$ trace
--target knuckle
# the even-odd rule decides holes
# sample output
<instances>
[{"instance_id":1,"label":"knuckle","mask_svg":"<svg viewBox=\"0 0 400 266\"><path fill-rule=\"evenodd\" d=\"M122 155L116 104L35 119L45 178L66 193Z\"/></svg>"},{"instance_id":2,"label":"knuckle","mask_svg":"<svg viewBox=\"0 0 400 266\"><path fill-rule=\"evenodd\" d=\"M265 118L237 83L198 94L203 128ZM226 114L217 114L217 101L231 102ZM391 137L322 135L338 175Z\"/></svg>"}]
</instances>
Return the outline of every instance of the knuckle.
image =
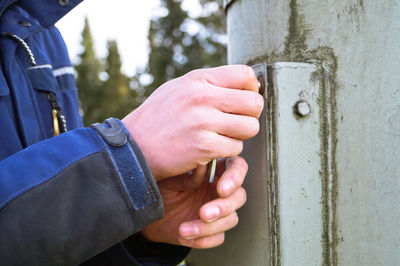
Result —
<instances>
[{"instance_id":1,"label":"knuckle","mask_svg":"<svg viewBox=\"0 0 400 266\"><path fill-rule=\"evenodd\" d=\"M185 78L192 80L200 80L203 74L204 70L198 69L194 70L193 70L184 75Z\"/></svg>"},{"instance_id":2,"label":"knuckle","mask_svg":"<svg viewBox=\"0 0 400 266\"><path fill-rule=\"evenodd\" d=\"M246 190L242 187L240 187L239 190L240 196L242 200L242 204L244 204L247 200L247 194Z\"/></svg>"},{"instance_id":3,"label":"knuckle","mask_svg":"<svg viewBox=\"0 0 400 266\"><path fill-rule=\"evenodd\" d=\"M235 161L237 161L237 163L243 170L244 168L246 172L248 169L248 164L244 158L239 156L235 158Z\"/></svg>"},{"instance_id":4,"label":"knuckle","mask_svg":"<svg viewBox=\"0 0 400 266\"><path fill-rule=\"evenodd\" d=\"M251 122L250 129L251 136L254 136L258 134L260 127L259 121L255 118L252 118L250 124Z\"/></svg>"},{"instance_id":5,"label":"knuckle","mask_svg":"<svg viewBox=\"0 0 400 266\"><path fill-rule=\"evenodd\" d=\"M203 137L202 135L207 131L212 128L213 122L202 109L203 108L193 108L188 111L187 111L185 115L188 126L188 129L191 130L197 134L198 138L200 138L196 140L201 141Z\"/></svg>"},{"instance_id":6,"label":"knuckle","mask_svg":"<svg viewBox=\"0 0 400 266\"><path fill-rule=\"evenodd\" d=\"M237 156L232 161L230 160L229 162L229 166L236 170L236 171L238 174L239 175L235 177L241 177L239 176L244 175L247 173L248 169L248 165L244 158Z\"/></svg>"},{"instance_id":7,"label":"knuckle","mask_svg":"<svg viewBox=\"0 0 400 266\"><path fill-rule=\"evenodd\" d=\"M243 141L238 141L237 148L236 156L240 154L241 152L242 154L244 143L243 145Z\"/></svg>"},{"instance_id":8,"label":"knuckle","mask_svg":"<svg viewBox=\"0 0 400 266\"><path fill-rule=\"evenodd\" d=\"M238 171L231 173L230 177L232 181L234 184L234 189L237 190L243 183L244 179L244 175L242 174ZM237 202L240 197L238 199L238 193L237 191L233 192L236 194L235 205L232 210L233 211L237 209L235 206L237 205Z\"/></svg>"},{"instance_id":9,"label":"knuckle","mask_svg":"<svg viewBox=\"0 0 400 266\"><path fill-rule=\"evenodd\" d=\"M225 200L225 202L221 202L219 203L219 207L221 210L222 217L223 216L228 216L230 215L235 211L234 206L232 202L232 200Z\"/></svg>"},{"instance_id":10,"label":"knuckle","mask_svg":"<svg viewBox=\"0 0 400 266\"><path fill-rule=\"evenodd\" d=\"M259 133L260 129L260 124L258 120L256 120L256 130L255 135L257 135Z\"/></svg>"},{"instance_id":11,"label":"knuckle","mask_svg":"<svg viewBox=\"0 0 400 266\"><path fill-rule=\"evenodd\" d=\"M206 249L212 247L213 245L212 241L211 241L207 238L203 238L205 239L200 239L196 241L194 241L194 247L200 249Z\"/></svg>"},{"instance_id":12,"label":"knuckle","mask_svg":"<svg viewBox=\"0 0 400 266\"><path fill-rule=\"evenodd\" d=\"M225 233L221 233L221 235L219 239L218 244L219 245L223 244L225 240Z\"/></svg>"},{"instance_id":13,"label":"knuckle","mask_svg":"<svg viewBox=\"0 0 400 266\"><path fill-rule=\"evenodd\" d=\"M193 120L191 120L192 128L194 128L196 130L207 130L211 129L212 125L213 124L211 120L204 116L203 113L199 112L199 113L193 116Z\"/></svg>"},{"instance_id":14,"label":"knuckle","mask_svg":"<svg viewBox=\"0 0 400 266\"><path fill-rule=\"evenodd\" d=\"M264 99L262 95L261 97L261 95L257 93L255 96L255 100L253 101L255 101L256 111L258 115L261 113L264 107Z\"/></svg>"},{"instance_id":15,"label":"knuckle","mask_svg":"<svg viewBox=\"0 0 400 266\"><path fill-rule=\"evenodd\" d=\"M238 212L235 212L232 214L233 218L232 216L233 222L233 226L236 226L239 222L239 217L237 213Z\"/></svg>"},{"instance_id":16,"label":"knuckle","mask_svg":"<svg viewBox=\"0 0 400 266\"><path fill-rule=\"evenodd\" d=\"M198 163L199 166L205 166L211 161L209 159L203 158L205 159L201 159Z\"/></svg>"},{"instance_id":17,"label":"knuckle","mask_svg":"<svg viewBox=\"0 0 400 266\"><path fill-rule=\"evenodd\" d=\"M243 141L239 140L234 140L234 142L230 142L229 149L228 151L226 148L225 156L223 157L234 157L239 155L243 150ZM219 150L224 150L221 146L221 149Z\"/></svg>"},{"instance_id":18,"label":"knuckle","mask_svg":"<svg viewBox=\"0 0 400 266\"><path fill-rule=\"evenodd\" d=\"M209 242L211 243L208 243L208 246L211 247L215 247L219 246L223 244L225 240L225 232L222 232L218 234L213 237L212 236L212 241Z\"/></svg>"},{"instance_id":19,"label":"knuckle","mask_svg":"<svg viewBox=\"0 0 400 266\"><path fill-rule=\"evenodd\" d=\"M231 169L230 177L234 184L235 188L236 188L242 184L242 180L244 179L241 168L237 166L233 165Z\"/></svg>"},{"instance_id":20,"label":"knuckle","mask_svg":"<svg viewBox=\"0 0 400 266\"><path fill-rule=\"evenodd\" d=\"M230 215L236 211L236 209L232 200L230 200L227 207L227 214L231 214Z\"/></svg>"},{"instance_id":21,"label":"knuckle","mask_svg":"<svg viewBox=\"0 0 400 266\"><path fill-rule=\"evenodd\" d=\"M187 100L190 105L208 105L211 101L213 97L211 96L213 95L209 95L206 90L201 90L197 89L199 90L193 90L193 91L190 95L188 100Z\"/></svg>"},{"instance_id":22,"label":"knuckle","mask_svg":"<svg viewBox=\"0 0 400 266\"><path fill-rule=\"evenodd\" d=\"M203 154L210 158L215 158L211 156L213 156L216 154L217 146L215 139L210 136L207 136L207 134L201 134L197 142L198 148L202 154Z\"/></svg>"},{"instance_id":23,"label":"knuckle","mask_svg":"<svg viewBox=\"0 0 400 266\"><path fill-rule=\"evenodd\" d=\"M244 76L246 81L251 80L255 78L255 74L253 69L251 67L244 65L242 65L241 70Z\"/></svg>"},{"instance_id":24,"label":"knuckle","mask_svg":"<svg viewBox=\"0 0 400 266\"><path fill-rule=\"evenodd\" d=\"M196 241L195 240L195 245L194 245L196 248L203 249L211 248L219 246L223 244L225 240L225 234L226 233L222 232L212 236Z\"/></svg>"}]
</instances>

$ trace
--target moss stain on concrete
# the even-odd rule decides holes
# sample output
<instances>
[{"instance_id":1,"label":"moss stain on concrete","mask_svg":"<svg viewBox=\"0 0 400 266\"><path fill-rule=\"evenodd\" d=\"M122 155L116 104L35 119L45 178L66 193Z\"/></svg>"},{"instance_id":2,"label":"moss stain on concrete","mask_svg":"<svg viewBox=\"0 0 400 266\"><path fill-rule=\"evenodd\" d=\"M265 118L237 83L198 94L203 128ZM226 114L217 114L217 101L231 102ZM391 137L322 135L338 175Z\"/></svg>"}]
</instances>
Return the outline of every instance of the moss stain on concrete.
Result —
<instances>
[{"instance_id":1,"label":"moss stain on concrete","mask_svg":"<svg viewBox=\"0 0 400 266\"><path fill-rule=\"evenodd\" d=\"M342 14L350 19L358 32L362 31L361 30L361 23L363 18L365 14L365 9L363 0L353 0L346 4L345 8Z\"/></svg>"},{"instance_id":2,"label":"moss stain on concrete","mask_svg":"<svg viewBox=\"0 0 400 266\"><path fill-rule=\"evenodd\" d=\"M267 100L266 104L267 108L267 116L269 122L267 136L267 147L269 147L269 154L268 158L269 172L268 193L270 213L270 224L271 256L271 265L281 265L280 254L280 231L279 224L280 226L279 206L278 202L279 198L278 173L277 149L276 118L276 98L274 94L274 89L269 87L266 91L267 95ZM273 86L272 73L272 69L268 67L267 72L268 86Z\"/></svg>"},{"instance_id":3,"label":"moss stain on concrete","mask_svg":"<svg viewBox=\"0 0 400 266\"><path fill-rule=\"evenodd\" d=\"M305 28L304 18L301 14L300 16L298 10L297 0L290 0L289 4L290 10L290 14L288 24L289 25L288 30L288 34L286 38L284 54L289 57L290 60L295 60L296 58L300 58L304 57L304 53L307 49L306 41L309 30Z\"/></svg>"}]
</instances>

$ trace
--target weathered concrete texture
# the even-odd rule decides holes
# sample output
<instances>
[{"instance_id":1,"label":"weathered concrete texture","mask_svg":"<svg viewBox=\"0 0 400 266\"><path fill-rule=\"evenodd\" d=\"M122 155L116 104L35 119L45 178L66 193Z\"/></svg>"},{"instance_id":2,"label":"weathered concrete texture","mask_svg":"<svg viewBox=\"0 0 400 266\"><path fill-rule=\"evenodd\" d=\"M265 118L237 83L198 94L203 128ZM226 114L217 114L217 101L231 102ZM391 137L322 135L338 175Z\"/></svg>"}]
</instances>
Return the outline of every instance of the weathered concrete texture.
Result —
<instances>
[{"instance_id":1,"label":"weathered concrete texture","mask_svg":"<svg viewBox=\"0 0 400 266\"><path fill-rule=\"evenodd\" d=\"M233 3L229 9L227 14L228 50L228 61L231 63L245 63L258 57L268 55L279 54L283 52L285 48L284 45L287 34L287 25L290 12L288 2L279 0L273 1L241 0ZM267 29L280 29L273 31Z\"/></svg>"},{"instance_id":2,"label":"weathered concrete texture","mask_svg":"<svg viewBox=\"0 0 400 266\"><path fill-rule=\"evenodd\" d=\"M320 91L327 93L319 103L322 112L320 118L320 137L314 141L327 140L321 147L322 209L320 216L315 218L324 221L322 232L323 265L400 265L400 154L400 4L399 0L327 0L323 1L307 0L238 0L230 4L228 12L228 57L230 63L254 64L263 61L270 63L279 62L306 62L314 64L330 73L322 84L330 86ZM267 187L268 176L266 158L265 137L269 130L263 120L260 135L247 143L244 154L249 161L251 169L246 181L249 195L248 205L240 212L240 226L227 236L228 243L198 258L204 259L204 263L198 263L193 265L270 265L270 246ZM279 264L285 259L273 262Z\"/></svg>"},{"instance_id":3,"label":"weathered concrete texture","mask_svg":"<svg viewBox=\"0 0 400 266\"><path fill-rule=\"evenodd\" d=\"M310 31L307 41L307 46L312 49L321 45L333 48L338 60L337 75L338 90L337 95L337 115L339 119L337 127L337 137L338 141L336 155L338 182L338 196L336 210L339 242L337 248L337 265L400 265L400 231L396 230L400 225L400 158L399 154L400 140L399 136L400 128L399 112L400 104L399 84L400 34L399 22L400 10L398 1L303 1L301 11L305 18L305 25Z\"/></svg>"}]
</instances>

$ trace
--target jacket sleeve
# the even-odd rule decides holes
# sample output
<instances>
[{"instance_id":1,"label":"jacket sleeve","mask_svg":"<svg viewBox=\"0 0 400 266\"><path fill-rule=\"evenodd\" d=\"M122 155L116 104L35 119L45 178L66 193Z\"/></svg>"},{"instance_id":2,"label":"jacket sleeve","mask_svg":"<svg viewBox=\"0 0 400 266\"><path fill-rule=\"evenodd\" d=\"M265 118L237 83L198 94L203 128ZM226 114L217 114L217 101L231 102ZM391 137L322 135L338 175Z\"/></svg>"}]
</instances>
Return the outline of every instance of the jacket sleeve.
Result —
<instances>
[{"instance_id":1,"label":"jacket sleeve","mask_svg":"<svg viewBox=\"0 0 400 266\"><path fill-rule=\"evenodd\" d=\"M158 188L139 148L119 120L112 119L100 126L74 130L35 144L11 156L0 162L0 255L2 265L76 265L98 254L142 229L146 225L162 217L163 207Z\"/></svg>"},{"instance_id":2,"label":"jacket sleeve","mask_svg":"<svg viewBox=\"0 0 400 266\"><path fill-rule=\"evenodd\" d=\"M83 266L156 266L160 265L165 266L171 266L176 265L183 261L190 251L191 249L187 247L150 242L143 237L140 233L137 233L127 239L115 245L109 249L94 257L80 265Z\"/></svg>"}]
</instances>

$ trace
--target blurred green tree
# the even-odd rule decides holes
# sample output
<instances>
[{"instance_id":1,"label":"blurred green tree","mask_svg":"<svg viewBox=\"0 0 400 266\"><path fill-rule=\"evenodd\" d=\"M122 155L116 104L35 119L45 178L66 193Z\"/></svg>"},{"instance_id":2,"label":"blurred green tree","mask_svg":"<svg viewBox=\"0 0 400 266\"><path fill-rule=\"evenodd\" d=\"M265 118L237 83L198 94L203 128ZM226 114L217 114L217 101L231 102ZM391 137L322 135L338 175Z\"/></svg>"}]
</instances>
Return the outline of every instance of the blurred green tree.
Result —
<instances>
[{"instance_id":1,"label":"blurred green tree","mask_svg":"<svg viewBox=\"0 0 400 266\"><path fill-rule=\"evenodd\" d=\"M89 24L88 18L86 16L84 23L84 27L82 33L82 37L81 44L83 49L79 55L79 63L74 66L77 73L76 81L78 89L78 94L80 101L80 106L81 110L84 115L83 118L85 126L86 125L99 121L100 117L102 117L102 110L99 109L99 102L103 97L100 89L101 87L101 80L99 79L99 75L102 69L102 65L94 50L94 43Z\"/></svg>"},{"instance_id":2,"label":"blurred green tree","mask_svg":"<svg viewBox=\"0 0 400 266\"><path fill-rule=\"evenodd\" d=\"M82 39L81 43L83 50L79 55L80 62L75 65L77 76L77 80L78 93L80 101L80 107L83 114L84 125L89 125L97 122L101 122L110 117L122 118L131 111L137 107L140 103L139 97L136 91L130 88L131 79L121 72L121 59L116 40L109 40L107 44L108 54L103 63L96 55L94 48L93 38L91 34L89 23L87 18L85 18L84 28L82 32Z\"/></svg>"},{"instance_id":3,"label":"blurred green tree","mask_svg":"<svg viewBox=\"0 0 400 266\"><path fill-rule=\"evenodd\" d=\"M148 68L141 74L151 78L149 84L142 84L145 88L145 94L149 95L162 84L171 79L182 75L194 69L216 66L226 64L225 22L222 5L222 1L208 0L198 0L202 8L199 13L191 16L182 6L184 1L178 0L161 0L160 14L151 20L148 36L151 51L149 57Z\"/></svg>"},{"instance_id":4,"label":"blurred green tree","mask_svg":"<svg viewBox=\"0 0 400 266\"><path fill-rule=\"evenodd\" d=\"M134 109L139 105L137 92L130 88L130 78L121 72L121 68L122 64L117 43L115 40L109 40L107 44L108 54L106 58L105 71L107 78L102 86L102 90L104 93L104 98L102 102L102 108L104 111L104 119L112 116L121 119Z\"/></svg>"}]
</instances>

